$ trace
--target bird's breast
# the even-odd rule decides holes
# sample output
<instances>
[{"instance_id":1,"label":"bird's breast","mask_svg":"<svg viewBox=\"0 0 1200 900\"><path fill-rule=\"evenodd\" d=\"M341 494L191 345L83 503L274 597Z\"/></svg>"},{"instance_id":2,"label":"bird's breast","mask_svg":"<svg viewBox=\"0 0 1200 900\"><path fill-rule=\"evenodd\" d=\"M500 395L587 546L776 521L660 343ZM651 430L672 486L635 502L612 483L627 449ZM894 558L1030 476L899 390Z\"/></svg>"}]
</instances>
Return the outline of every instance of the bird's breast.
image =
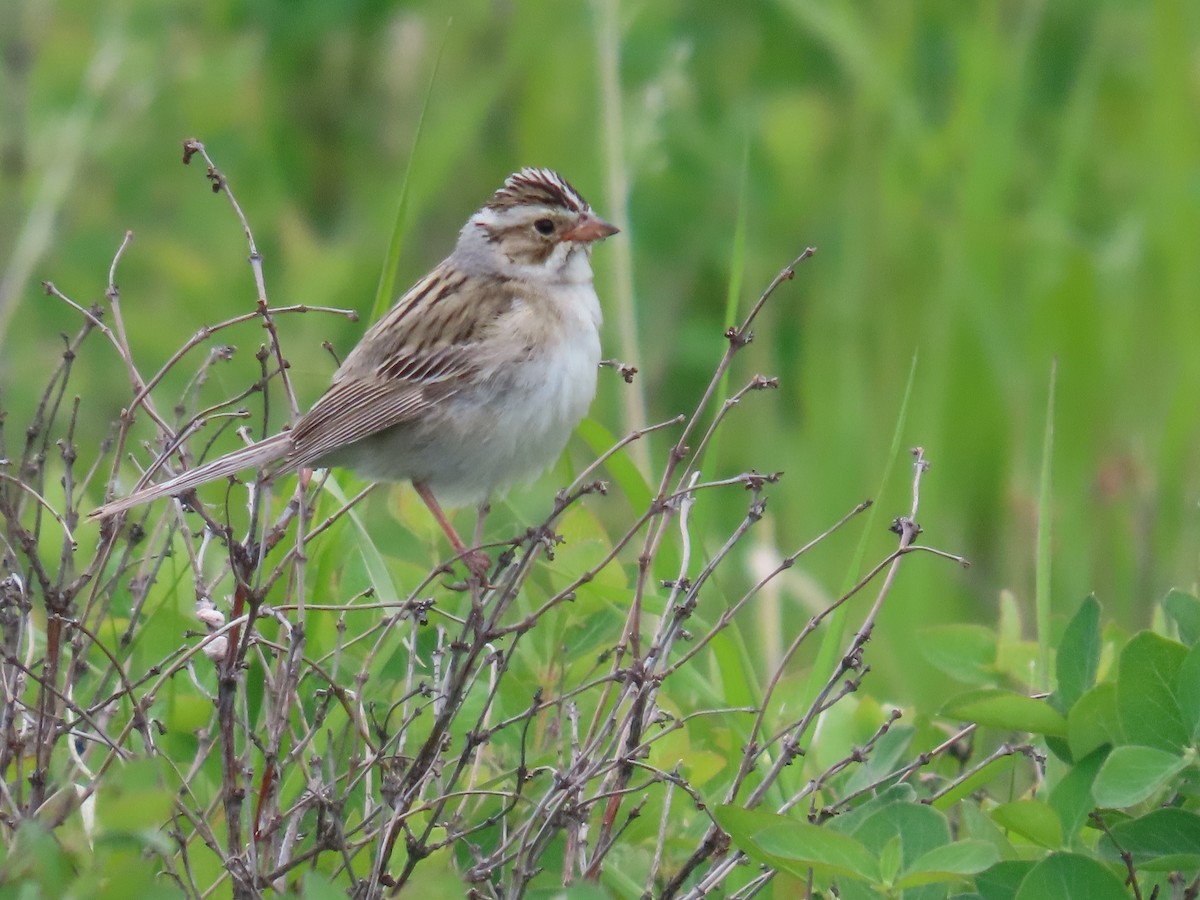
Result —
<instances>
[{"instance_id":1,"label":"bird's breast","mask_svg":"<svg viewBox=\"0 0 1200 900\"><path fill-rule=\"evenodd\" d=\"M498 380L511 382L505 389L516 395L510 402L528 405L524 415L515 418L534 419L545 428L559 428L569 432L585 414L594 396L600 354L599 329L601 317L599 304L591 283L558 288L553 298L521 299L514 301L505 342L515 357L497 366Z\"/></svg>"}]
</instances>

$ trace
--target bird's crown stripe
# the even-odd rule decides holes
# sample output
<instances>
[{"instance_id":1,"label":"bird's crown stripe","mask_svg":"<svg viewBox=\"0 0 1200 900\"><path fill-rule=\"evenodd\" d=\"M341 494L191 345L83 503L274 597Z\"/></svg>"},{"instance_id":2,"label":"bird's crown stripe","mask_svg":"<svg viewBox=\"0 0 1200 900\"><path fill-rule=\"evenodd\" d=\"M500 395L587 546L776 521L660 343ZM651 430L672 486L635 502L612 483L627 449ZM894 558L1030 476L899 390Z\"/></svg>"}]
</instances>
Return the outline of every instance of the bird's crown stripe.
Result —
<instances>
[{"instance_id":1,"label":"bird's crown stripe","mask_svg":"<svg viewBox=\"0 0 1200 900\"><path fill-rule=\"evenodd\" d=\"M590 207L582 197L562 176L550 169L538 168L525 168L507 179L504 186L495 193L488 206L497 210L528 204L540 204L550 206L559 206L575 212L584 212Z\"/></svg>"}]
</instances>

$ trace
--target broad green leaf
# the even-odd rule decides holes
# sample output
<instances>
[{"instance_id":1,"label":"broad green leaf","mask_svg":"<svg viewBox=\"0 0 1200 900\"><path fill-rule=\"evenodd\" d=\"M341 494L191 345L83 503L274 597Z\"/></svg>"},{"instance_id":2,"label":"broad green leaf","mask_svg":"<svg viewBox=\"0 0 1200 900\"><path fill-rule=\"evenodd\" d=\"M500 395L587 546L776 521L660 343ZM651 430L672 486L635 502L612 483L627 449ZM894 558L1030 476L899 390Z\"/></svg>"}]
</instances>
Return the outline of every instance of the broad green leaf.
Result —
<instances>
[{"instance_id":1,"label":"broad green leaf","mask_svg":"<svg viewBox=\"0 0 1200 900\"><path fill-rule=\"evenodd\" d=\"M1096 900L1130 900L1121 880L1107 867L1085 856L1057 852L1036 864L1024 878L1013 900Z\"/></svg>"},{"instance_id":2,"label":"broad green leaf","mask_svg":"<svg viewBox=\"0 0 1200 900\"><path fill-rule=\"evenodd\" d=\"M585 882L576 883L566 887L559 885L532 888L522 895L530 900L609 900L614 896L614 892L606 889L599 884ZM620 880L626 882L631 892L635 890L640 890L640 886L626 873L618 871L617 876L626 876ZM449 892L452 886L447 883L445 896L452 896ZM606 881L611 877L607 868L604 876ZM426 896L433 896L425 891L422 883L422 893ZM459 890L465 894L465 886L459 885ZM342 900L346 897L343 892Z\"/></svg>"},{"instance_id":3,"label":"broad green leaf","mask_svg":"<svg viewBox=\"0 0 1200 900\"><path fill-rule=\"evenodd\" d=\"M1014 900L1021 883L1035 865L1034 861L1018 860L1007 860L998 863L976 877L975 885L982 900Z\"/></svg>"},{"instance_id":4,"label":"broad green leaf","mask_svg":"<svg viewBox=\"0 0 1200 900\"><path fill-rule=\"evenodd\" d=\"M165 725L169 731L190 734L197 731L214 718L214 705L211 700L193 691L175 690L176 682L172 681L167 687L166 696L168 701L166 705Z\"/></svg>"},{"instance_id":5,"label":"broad green leaf","mask_svg":"<svg viewBox=\"0 0 1200 900\"><path fill-rule=\"evenodd\" d=\"M876 854L881 854L889 841L896 837L900 838L902 851L901 863L906 867L928 852L949 842L951 838L949 825L944 815L928 805L914 802L890 804L881 808L862 822L853 832L853 836Z\"/></svg>"},{"instance_id":6,"label":"broad green leaf","mask_svg":"<svg viewBox=\"0 0 1200 900\"><path fill-rule=\"evenodd\" d=\"M1175 621L1181 642L1194 647L1200 639L1200 599L1192 594L1176 589L1171 589L1163 602L1163 606L1168 615Z\"/></svg>"},{"instance_id":7,"label":"broad green leaf","mask_svg":"<svg viewBox=\"0 0 1200 900\"><path fill-rule=\"evenodd\" d=\"M1102 746L1122 744L1124 739L1117 708L1117 689L1115 684L1106 681L1086 693L1073 705L1068 714L1068 742L1074 759L1080 760Z\"/></svg>"},{"instance_id":8,"label":"broad green leaf","mask_svg":"<svg viewBox=\"0 0 1200 900\"><path fill-rule=\"evenodd\" d=\"M886 884L893 884L900 870L902 859L902 845L899 835L893 835L884 845L878 855L879 863L879 869L882 881Z\"/></svg>"},{"instance_id":9,"label":"broad green leaf","mask_svg":"<svg viewBox=\"0 0 1200 900\"><path fill-rule=\"evenodd\" d=\"M593 569L611 550L611 542L592 508L581 504L576 504L564 512L555 528L562 540L555 549L553 562L544 559L542 564L546 569L550 584L555 591L575 580L583 572ZM608 565L598 571L588 585L597 584L603 588L613 588L623 593L627 583L624 569L619 565Z\"/></svg>"},{"instance_id":10,"label":"broad green leaf","mask_svg":"<svg viewBox=\"0 0 1200 900\"><path fill-rule=\"evenodd\" d=\"M1121 851L1131 853L1137 866L1146 868L1195 869L1200 866L1200 815L1183 809L1167 808L1155 810L1144 816L1111 826L1107 835L1101 839L1100 850L1114 861L1119 860Z\"/></svg>"},{"instance_id":11,"label":"broad green leaf","mask_svg":"<svg viewBox=\"0 0 1200 900\"><path fill-rule=\"evenodd\" d=\"M846 793L852 793L869 784L874 784L899 768L916 732L914 727L895 724L879 740L864 764L855 771L847 781L844 789Z\"/></svg>"},{"instance_id":12,"label":"broad green leaf","mask_svg":"<svg viewBox=\"0 0 1200 900\"><path fill-rule=\"evenodd\" d=\"M161 831L135 836L122 836L102 835L97 837L88 867L80 871L74 883L63 896L91 900L119 900L123 898L136 898L140 900L178 900L186 895L175 885L162 880L161 864L156 865L155 858L160 854L168 854L178 846Z\"/></svg>"},{"instance_id":13,"label":"broad green leaf","mask_svg":"<svg viewBox=\"0 0 1200 900\"><path fill-rule=\"evenodd\" d=\"M938 847L921 856L915 863L908 867L895 885L901 888L912 887L931 883L956 880L979 873L999 862L999 852L991 843L979 840L964 840Z\"/></svg>"},{"instance_id":14,"label":"broad green leaf","mask_svg":"<svg viewBox=\"0 0 1200 900\"><path fill-rule=\"evenodd\" d=\"M1092 790L1097 805L1119 809L1134 805L1148 799L1158 792L1171 778L1187 766L1187 761L1175 753L1144 746L1122 746L1114 749L1103 763L1096 777Z\"/></svg>"},{"instance_id":15,"label":"broad green leaf","mask_svg":"<svg viewBox=\"0 0 1200 900\"><path fill-rule=\"evenodd\" d=\"M854 828L852 835L880 860L881 880L886 884L893 884L909 867L926 854L949 843L951 839L949 823L943 814L922 803L908 801L888 803L880 806ZM938 892L937 888L931 887L913 888L911 893L905 894L913 900L934 900ZM865 900L866 888L847 885L847 900Z\"/></svg>"},{"instance_id":16,"label":"broad green leaf","mask_svg":"<svg viewBox=\"0 0 1200 900\"><path fill-rule=\"evenodd\" d=\"M939 796L930 804L933 808L944 811L951 809L961 800L995 780L1006 776L1012 771L1019 757L1017 754L1009 754L995 759L955 784L952 789Z\"/></svg>"},{"instance_id":17,"label":"broad green leaf","mask_svg":"<svg viewBox=\"0 0 1200 900\"><path fill-rule=\"evenodd\" d=\"M1059 817L1065 845L1069 845L1087 820L1087 816L1096 804L1092 794L1092 785L1108 751L1103 749L1098 749L1076 763L1050 792L1049 803Z\"/></svg>"},{"instance_id":18,"label":"broad green leaf","mask_svg":"<svg viewBox=\"0 0 1200 900\"><path fill-rule=\"evenodd\" d=\"M1175 692L1179 672L1188 651L1183 645L1150 632L1141 632L1133 637L1121 652L1117 680L1117 708L1124 734L1129 742L1166 750L1178 750L1190 739L1189 729L1185 728Z\"/></svg>"},{"instance_id":19,"label":"broad green leaf","mask_svg":"<svg viewBox=\"0 0 1200 900\"><path fill-rule=\"evenodd\" d=\"M934 666L945 674L966 684L983 685L994 679L997 647L997 638L994 630L979 625L967 624L952 624L925 628L918 646L922 655Z\"/></svg>"},{"instance_id":20,"label":"broad green leaf","mask_svg":"<svg viewBox=\"0 0 1200 900\"><path fill-rule=\"evenodd\" d=\"M753 859L774 866L802 878L809 867L824 874L849 877L879 883L879 868L876 856L857 840L833 830L760 810L747 810L731 805L723 805L714 809L714 817L721 828L727 832L735 845Z\"/></svg>"},{"instance_id":21,"label":"broad green leaf","mask_svg":"<svg viewBox=\"0 0 1200 900\"><path fill-rule=\"evenodd\" d=\"M157 761L153 759L142 759L114 768L96 793L97 803L97 817L101 830L128 832L159 829L167 819L174 804L174 793L163 785Z\"/></svg>"},{"instance_id":22,"label":"broad green leaf","mask_svg":"<svg viewBox=\"0 0 1200 900\"><path fill-rule=\"evenodd\" d=\"M1065 736L1067 732L1067 720L1044 701L1031 698L1013 692L997 689L983 689L963 694L949 700L940 713L943 717L974 722L983 725L1044 735Z\"/></svg>"},{"instance_id":23,"label":"broad green leaf","mask_svg":"<svg viewBox=\"0 0 1200 900\"><path fill-rule=\"evenodd\" d=\"M878 795L855 807L829 821L828 826L845 834L854 835L864 827L865 823L881 811L893 806L914 804L918 798L914 788L906 782L894 784L881 791Z\"/></svg>"},{"instance_id":24,"label":"broad green leaf","mask_svg":"<svg viewBox=\"0 0 1200 900\"><path fill-rule=\"evenodd\" d=\"M1039 845L1053 849L1062 846L1062 831L1058 816L1048 804L1038 800L1020 800L1000 805L991 811L991 816L999 825L1012 831Z\"/></svg>"},{"instance_id":25,"label":"broad green leaf","mask_svg":"<svg viewBox=\"0 0 1200 900\"><path fill-rule=\"evenodd\" d=\"M785 870L803 879L809 867L821 874L850 876L865 881L876 882L880 881L880 866L876 856L855 839L828 829L802 822L793 822L767 829L758 836L757 845L780 865L781 860L786 862Z\"/></svg>"},{"instance_id":26,"label":"broad green leaf","mask_svg":"<svg viewBox=\"0 0 1200 900\"><path fill-rule=\"evenodd\" d=\"M622 449L607 459L601 472L595 476L602 479L605 472L610 475L634 512L639 513L649 508L653 495L644 475L639 471L626 449ZM597 456L608 451L618 442L618 438L597 421L590 417L584 419L577 428L577 434L584 439L591 451Z\"/></svg>"},{"instance_id":27,"label":"broad green leaf","mask_svg":"<svg viewBox=\"0 0 1200 900\"><path fill-rule=\"evenodd\" d=\"M1002 858L1009 858L1014 855L1012 846L1002 829L977 805L968 803L960 806L956 811L960 818L955 833L958 839L982 840L994 846Z\"/></svg>"},{"instance_id":28,"label":"broad green leaf","mask_svg":"<svg viewBox=\"0 0 1200 900\"><path fill-rule=\"evenodd\" d=\"M1100 654L1100 605L1094 596L1088 596L1067 626L1057 649L1056 660L1057 689L1051 700L1052 705L1065 715L1079 698L1094 685Z\"/></svg>"},{"instance_id":29,"label":"broad green leaf","mask_svg":"<svg viewBox=\"0 0 1200 900\"><path fill-rule=\"evenodd\" d=\"M302 888L300 896L305 900L338 900L345 897L345 892L339 888L323 874L315 871L306 871L303 876L301 882Z\"/></svg>"},{"instance_id":30,"label":"broad green leaf","mask_svg":"<svg viewBox=\"0 0 1200 900\"><path fill-rule=\"evenodd\" d=\"M1071 752L1069 742L1065 737L1060 737L1046 736L1046 743L1047 749L1056 757L1069 765L1074 763L1075 759ZM1048 700L1053 707L1055 701L1053 695Z\"/></svg>"},{"instance_id":31,"label":"broad green leaf","mask_svg":"<svg viewBox=\"0 0 1200 900\"><path fill-rule=\"evenodd\" d=\"M1200 643L1190 649L1179 671L1176 694L1183 723L1193 742L1200 737Z\"/></svg>"}]
</instances>

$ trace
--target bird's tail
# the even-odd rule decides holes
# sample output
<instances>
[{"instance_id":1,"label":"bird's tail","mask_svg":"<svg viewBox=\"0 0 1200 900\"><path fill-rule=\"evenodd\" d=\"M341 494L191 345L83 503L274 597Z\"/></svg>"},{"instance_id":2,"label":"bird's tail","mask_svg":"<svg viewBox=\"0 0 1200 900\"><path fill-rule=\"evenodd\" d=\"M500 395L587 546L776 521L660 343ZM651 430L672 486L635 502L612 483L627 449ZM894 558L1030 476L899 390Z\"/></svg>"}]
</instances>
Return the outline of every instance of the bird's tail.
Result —
<instances>
[{"instance_id":1,"label":"bird's tail","mask_svg":"<svg viewBox=\"0 0 1200 900\"><path fill-rule=\"evenodd\" d=\"M89 514L89 519L101 519L164 496L176 495L211 481L236 474L244 469L266 465L284 458L292 449L291 435L285 431L193 469L188 470L164 482L148 485L123 498L106 503Z\"/></svg>"}]
</instances>

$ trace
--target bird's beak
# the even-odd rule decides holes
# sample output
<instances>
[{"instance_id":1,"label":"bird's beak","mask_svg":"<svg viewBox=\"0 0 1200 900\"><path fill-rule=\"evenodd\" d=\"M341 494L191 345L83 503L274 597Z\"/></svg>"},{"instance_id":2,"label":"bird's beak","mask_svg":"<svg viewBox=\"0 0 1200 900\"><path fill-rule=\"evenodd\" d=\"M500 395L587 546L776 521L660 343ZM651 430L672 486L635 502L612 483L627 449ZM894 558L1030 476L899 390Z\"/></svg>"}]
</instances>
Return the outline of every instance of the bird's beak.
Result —
<instances>
[{"instance_id":1,"label":"bird's beak","mask_svg":"<svg viewBox=\"0 0 1200 900\"><path fill-rule=\"evenodd\" d=\"M574 226L560 234L560 240L584 243L597 241L618 233L619 229L599 218L589 212L583 215Z\"/></svg>"}]
</instances>

